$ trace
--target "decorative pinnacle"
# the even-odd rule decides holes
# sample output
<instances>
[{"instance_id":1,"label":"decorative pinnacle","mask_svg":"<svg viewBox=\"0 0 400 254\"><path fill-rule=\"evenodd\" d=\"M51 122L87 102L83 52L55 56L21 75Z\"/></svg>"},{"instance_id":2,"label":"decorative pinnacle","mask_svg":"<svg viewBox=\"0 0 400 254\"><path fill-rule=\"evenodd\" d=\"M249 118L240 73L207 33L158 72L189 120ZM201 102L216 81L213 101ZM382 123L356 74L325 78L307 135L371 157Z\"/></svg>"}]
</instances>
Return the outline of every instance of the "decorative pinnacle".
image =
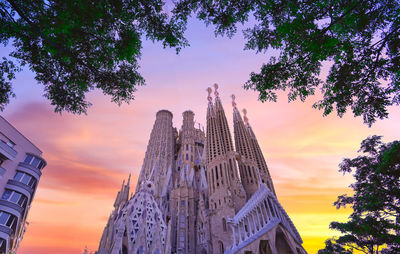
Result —
<instances>
[{"instance_id":1,"label":"decorative pinnacle","mask_svg":"<svg viewBox=\"0 0 400 254\"><path fill-rule=\"evenodd\" d=\"M244 115L243 118L245 123L248 124L249 124L248 121L247 114L247 110L244 108L242 111Z\"/></svg>"},{"instance_id":2,"label":"decorative pinnacle","mask_svg":"<svg viewBox=\"0 0 400 254\"><path fill-rule=\"evenodd\" d=\"M217 99L219 96L219 94L217 90L218 90L218 85L219 84L215 83L214 84L215 91L214 94Z\"/></svg>"},{"instance_id":3,"label":"decorative pinnacle","mask_svg":"<svg viewBox=\"0 0 400 254\"><path fill-rule=\"evenodd\" d=\"M212 88L210 87L207 88L208 96L207 98L209 102L212 102L212 96L211 98Z\"/></svg>"},{"instance_id":4,"label":"decorative pinnacle","mask_svg":"<svg viewBox=\"0 0 400 254\"><path fill-rule=\"evenodd\" d=\"M232 105L235 109L237 105L235 101L235 95L233 94L231 95L232 101Z\"/></svg>"}]
</instances>

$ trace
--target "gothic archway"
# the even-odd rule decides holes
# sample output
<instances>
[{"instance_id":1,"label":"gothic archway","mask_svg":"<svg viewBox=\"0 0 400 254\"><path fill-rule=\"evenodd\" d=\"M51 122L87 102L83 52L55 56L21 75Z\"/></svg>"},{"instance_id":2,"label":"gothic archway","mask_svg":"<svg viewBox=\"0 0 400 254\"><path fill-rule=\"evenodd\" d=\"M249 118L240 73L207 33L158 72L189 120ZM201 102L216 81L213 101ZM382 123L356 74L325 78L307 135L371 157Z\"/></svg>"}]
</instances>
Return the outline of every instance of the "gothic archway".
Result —
<instances>
[{"instance_id":1,"label":"gothic archway","mask_svg":"<svg viewBox=\"0 0 400 254\"><path fill-rule=\"evenodd\" d=\"M207 252L204 248L201 250L201 254L207 254Z\"/></svg>"},{"instance_id":2,"label":"gothic archway","mask_svg":"<svg viewBox=\"0 0 400 254\"><path fill-rule=\"evenodd\" d=\"M294 254L291 248L287 238L282 229L278 227L277 231L276 232L275 244L277 252L277 253L282 254Z\"/></svg>"},{"instance_id":3,"label":"gothic archway","mask_svg":"<svg viewBox=\"0 0 400 254\"><path fill-rule=\"evenodd\" d=\"M128 254L128 250L126 246L127 245L122 245L122 254Z\"/></svg>"},{"instance_id":4,"label":"gothic archway","mask_svg":"<svg viewBox=\"0 0 400 254\"><path fill-rule=\"evenodd\" d=\"M268 240L261 240L259 244L259 254L272 254L272 249L271 251L270 245Z\"/></svg>"}]
</instances>

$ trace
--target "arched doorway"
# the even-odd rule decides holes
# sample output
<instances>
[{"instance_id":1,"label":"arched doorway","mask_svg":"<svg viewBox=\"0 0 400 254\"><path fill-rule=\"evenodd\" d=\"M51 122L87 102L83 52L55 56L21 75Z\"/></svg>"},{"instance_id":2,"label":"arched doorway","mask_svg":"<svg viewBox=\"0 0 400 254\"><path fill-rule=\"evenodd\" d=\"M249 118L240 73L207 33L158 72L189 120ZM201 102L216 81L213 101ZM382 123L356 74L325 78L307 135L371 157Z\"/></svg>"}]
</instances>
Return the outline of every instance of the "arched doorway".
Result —
<instances>
[{"instance_id":1,"label":"arched doorway","mask_svg":"<svg viewBox=\"0 0 400 254\"><path fill-rule=\"evenodd\" d=\"M259 246L259 254L272 254L272 251L270 247L269 242L268 240L261 240Z\"/></svg>"},{"instance_id":2,"label":"arched doorway","mask_svg":"<svg viewBox=\"0 0 400 254\"><path fill-rule=\"evenodd\" d=\"M128 250L126 246L124 245L122 245L122 254L128 254Z\"/></svg>"},{"instance_id":3,"label":"arched doorway","mask_svg":"<svg viewBox=\"0 0 400 254\"><path fill-rule=\"evenodd\" d=\"M207 254L207 252L204 248L201 250L201 254Z\"/></svg>"},{"instance_id":4,"label":"arched doorway","mask_svg":"<svg viewBox=\"0 0 400 254\"><path fill-rule=\"evenodd\" d=\"M284 233L282 230L283 229L278 228L276 232L275 244L277 251L277 253L282 254L294 254Z\"/></svg>"}]
</instances>

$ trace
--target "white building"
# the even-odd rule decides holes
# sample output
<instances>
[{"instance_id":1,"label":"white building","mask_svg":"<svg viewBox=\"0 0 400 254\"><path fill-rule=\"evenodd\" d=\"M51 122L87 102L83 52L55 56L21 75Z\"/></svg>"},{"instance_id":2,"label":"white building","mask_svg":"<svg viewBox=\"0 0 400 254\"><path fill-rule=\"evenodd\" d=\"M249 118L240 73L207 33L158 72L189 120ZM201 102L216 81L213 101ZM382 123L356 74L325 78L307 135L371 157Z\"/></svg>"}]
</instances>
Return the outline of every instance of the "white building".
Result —
<instances>
[{"instance_id":1,"label":"white building","mask_svg":"<svg viewBox=\"0 0 400 254\"><path fill-rule=\"evenodd\" d=\"M4 118L0 116L0 209L0 253L16 253L23 236L26 229L26 219L43 169L46 165L46 161L41 157L42 151L38 148L8 122Z\"/></svg>"}]
</instances>

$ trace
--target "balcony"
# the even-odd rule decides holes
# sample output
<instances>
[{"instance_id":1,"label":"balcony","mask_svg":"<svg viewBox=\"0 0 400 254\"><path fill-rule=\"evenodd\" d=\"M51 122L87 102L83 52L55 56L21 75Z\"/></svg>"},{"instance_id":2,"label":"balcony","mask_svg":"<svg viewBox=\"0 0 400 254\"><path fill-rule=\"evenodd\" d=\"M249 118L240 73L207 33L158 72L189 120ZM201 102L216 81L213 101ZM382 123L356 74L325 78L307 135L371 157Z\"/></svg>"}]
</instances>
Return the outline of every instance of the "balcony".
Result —
<instances>
[{"instance_id":1,"label":"balcony","mask_svg":"<svg viewBox=\"0 0 400 254\"><path fill-rule=\"evenodd\" d=\"M33 166L28 164L24 162L20 162L18 165L17 170L27 173L35 177L38 182L39 180L39 179L42 174L42 172L38 169Z\"/></svg>"},{"instance_id":2,"label":"balcony","mask_svg":"<svg viewBox=\"0 0 400 254\"><path fill-rule=\"evenodd\" d=\"M12 233L12 229L6 226L2 225L0 225L0 232L2 232L10 236Z\"/></svg>"},{"instance_id":3,"label":"balcony","mask_svg":"<svg viewBox=\"0 0 400 254\"><path fill-rule=\"evenodd\" d=\"M12 202L6 200L0 199L0 209L1 211L1 207L4 206L12 209L18 212L18 217L20 216L23 210L23 208L19 205Z\"/></svg>"},{"instance_id":4,"label":"balcony","mask_svg":"<svg viewBox=\"0 0 400 254\"><path fill-rule=\"evenodd\" d=\"M7 183L7 184L20 187L21 188L28 192L29 192L30 196L31 196L34 190L29 186L25 184L12 179L9 179Z\"/></svg>"},{"instance_id":5,"label":"balcony","mask_svg":"<svg viewBox=\"0 0 400 254\"><path fill-rule=\"evenodd\" d=\"M16 155L17 155L17 151L16 151L8 145L2 141L0 139L0 154L4 159L8 159L11 160L15 159Z\"/></svg>"}]
</instances>

